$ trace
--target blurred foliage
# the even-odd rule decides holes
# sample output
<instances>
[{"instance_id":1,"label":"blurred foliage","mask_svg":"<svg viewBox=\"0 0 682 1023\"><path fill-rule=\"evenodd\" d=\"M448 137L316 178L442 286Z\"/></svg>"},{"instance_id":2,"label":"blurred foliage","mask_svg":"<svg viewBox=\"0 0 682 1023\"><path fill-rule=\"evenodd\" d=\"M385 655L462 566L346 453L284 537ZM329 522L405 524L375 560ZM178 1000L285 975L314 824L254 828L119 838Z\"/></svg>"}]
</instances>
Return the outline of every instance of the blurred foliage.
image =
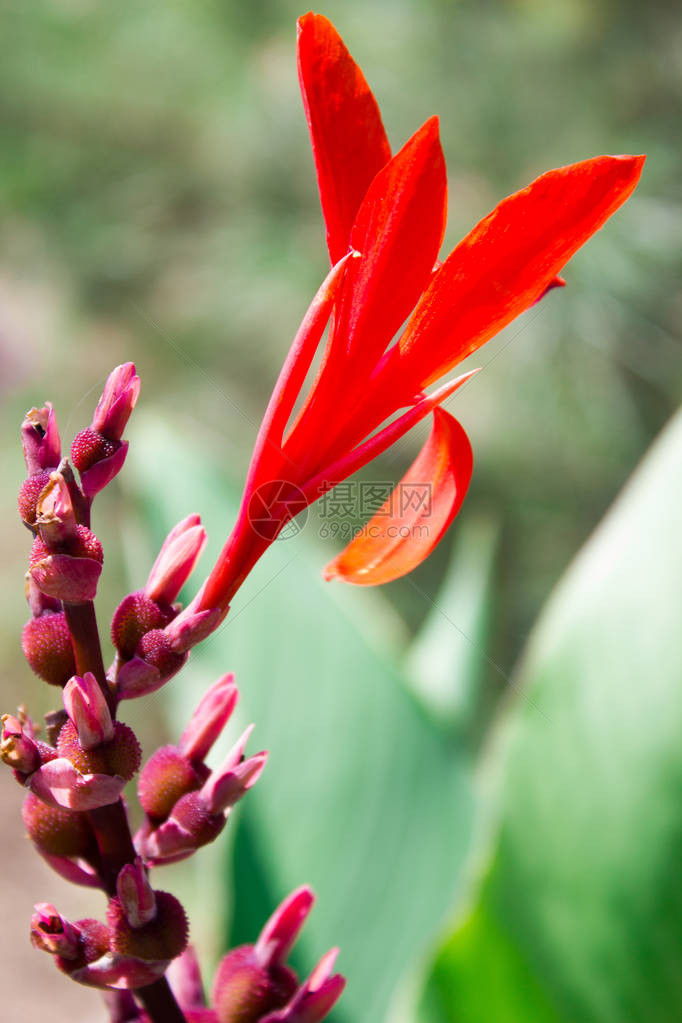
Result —
<instances>
[{"instance_id":1,"label":"blurred foliage","mask_svg":"<svg viewBox=\"0 0 682 1023\"><path fill-rule=\"evenodd\" d=\"M557 1023L579 1020L588 1023L664 1023L682 1016L680 929L682 911L679 866L682 850L682 776L679 606L682 602L682 538L679 527L682 474L682 415L676 415L552 597L533 634L518 673L525 697L515 701L499 733L502 825L479 893L464 909L436 961L419 1018L424 1023Z\"/></svg>"},{"instance_id":2,"label":"blurred foliage","mask_svg":"<svg viewBox=\"0 0 682 1023\"><path fill-rule=\"evenodd\" d=\"M383 1006L399 968L429 944L462 881L462 858L473 833L469 809L436 821L437 797L448 809L467 802L471 761L540 607L680 398L682 160L677 142L682 115L682 18L669 1L555 0L332 0L322 9L335 21L375 90L396 148L432 112L439 112L450 178L449 246L499 199L548 168L604 152L648 152L644 177L632 201L570 262L567 283L486 347L475 362L487 368L449 404L471 434L477 461L470 495L452 535L416 574L371 597L319 586L315 573L339 543L305 554L289 579L305 611L273 626L275 595L287 597L287 570L224 637L207 647L205 673L241 667L261 739L278 754L273 788L255 795L233 851L240 865L253 864L253 877L235 902L232 936L245 937L295 877L296 856L321 891L304 966L325 942L343 941L352 1018L377 976L376 1006ZM26 698L37 713L55 698L33 684L20 657L18 635L27 614L19 599L27 545L13 505L23 470L16 431L25 408L51 398L66 439L87 422L101 383L112 365L133 358L143 379L142 409L193 440L191 465L148 440L156 434L148 422L130 433L149 465L131 458L130 478L145 497L137 516L126 510L116 486L99 498L94 526L105 545L107 566L97 608L103 624L129 584L139 585L155 542L174 514L197 510L206 517L215 550L231 526L235 499L267 395L300 317L326 269L324 235L295 71L293 22L303 9L285 0L175 0L105 5L92 0L0 1L0 117L4 132L0 172L0 424L6 441L0 454L0 565L0 653L5 671L5 706ZM524 1019L526 988L537 987L532 1020L553 1019L558 972L530 971L528 947L503 932L483 896L468 935L513 1009ZM278 863L272 847L287 809L303 818L293 753L309 748L303 728L313 728L312 756L345 738L352 753L347 774L307 767L304 793L320 807L328 785L348 817L317 828L309 849L302 823ZM344 889L334 890L344 822L354 842L358 878L375 841L385 866L391 841L404 858L386 868L386 884L405 874L405 922L391 917L393 891L351 891L352 859L344 868ZM195 691L177 684L152 699L159 713L131 705L128 718L151 739L172 726L161 713L168 700L176 722L194 702ZM400 476L426 431L425 425L371 471L380 480ZM362 778L378 771L397 805L374 822ZM342 898L363 896L363 934ZM223 898L197 875L193 885L209 904ZM537 937L532 905L523 921L529 943ZM386 960L391 925L401 942ZM490 799L481 792L477 811L485 819ZM267 580L287 545L273 552ZM358 823L348 808L359 791ZM530 735L528 764L541 739ZM333 644L332 614L343 637ZM224 938L222 913L212 936ZM581 708L562 690L573 715Z\"/></svg>"}]
</instances>

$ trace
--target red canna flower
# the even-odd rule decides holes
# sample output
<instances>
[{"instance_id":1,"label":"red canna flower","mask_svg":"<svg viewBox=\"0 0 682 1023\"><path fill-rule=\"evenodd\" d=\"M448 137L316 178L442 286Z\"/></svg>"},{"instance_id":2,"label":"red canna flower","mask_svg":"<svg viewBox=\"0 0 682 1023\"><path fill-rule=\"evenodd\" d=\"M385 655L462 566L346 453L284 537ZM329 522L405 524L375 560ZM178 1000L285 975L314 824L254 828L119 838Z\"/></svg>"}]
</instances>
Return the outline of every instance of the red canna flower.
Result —
<instances>
[{"instance_id":1,"label":"red canna flower","mask_svg":"<svg viewBox=\"0 0 682 1023\"><path fill-rule=\"evenodd\" d=\"M474 227L442 263L438 260L446 222L446 172L436 118L429 119L393 157L376 100L333 25L324 16L308 13L298 23L298 70L314 158L332 268L304 318L275 386L255 445L238 521L200 595L173 626L185 628L185 647L194 621L211 610L227 611L230 600L256 561L293 516L393 444L432 411L433 431L402 483L429 484L431 495L428 510L420 515L383 508L366 531L329 565L325 576L369 585L390 581L411 570L430 553L460 508L472 473L472 453L463 427L440 406L471 374L456 377L428 395L425 391L556 285L565 283L556 275L577 250L633 192L641 172L644 156L602 156L548 172L506 199ZM319 371L297 414L293 412L327 325L328 335ZM429 528L409 529L418 522Z\"/></svg>"}]
</instances>

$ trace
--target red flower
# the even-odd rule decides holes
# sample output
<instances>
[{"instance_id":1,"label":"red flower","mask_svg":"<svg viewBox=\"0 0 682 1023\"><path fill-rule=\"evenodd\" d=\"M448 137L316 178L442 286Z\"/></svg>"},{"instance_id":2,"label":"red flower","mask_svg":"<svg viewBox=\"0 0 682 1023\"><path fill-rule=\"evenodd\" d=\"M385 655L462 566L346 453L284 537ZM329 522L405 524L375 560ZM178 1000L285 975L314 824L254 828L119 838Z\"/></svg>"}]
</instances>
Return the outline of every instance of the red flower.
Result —
<instances>
[{"instance_id":1,"label":"red flower","mask_svg":"<svg viewBox=\"0 0 682 1023\"><path fill-rule=\"evenodd\" d=\"M631 194L642 172L643 156L603 156L551 171L504 200L468 234L442 263L437 262L446 222L446 172L436 118L430 118L392 158L377 104L364 78L332 24L322 16L309 13L298 23L298 69L310 133L332 268L305 317L275 387L256 442L238 521L219 559L189 613L221 608L223 612L257 559L296 513L379 454L433 410L435 419L430 437L402 483L430 484L431 502L423 512L394 513L386 506L364 533L327 567L326 574L365 585L390 581L411 570L427 556L457 513L467 489L472 469L471 449L462 427L439 406L468 376L458 377L427 396L424 391L561 281L556 276L573 254ZM321 366L297 416L289 423L327 324L329 331ZM393 339L407 319L407 325L393 345Z\"/></svg>"}]
</instances>

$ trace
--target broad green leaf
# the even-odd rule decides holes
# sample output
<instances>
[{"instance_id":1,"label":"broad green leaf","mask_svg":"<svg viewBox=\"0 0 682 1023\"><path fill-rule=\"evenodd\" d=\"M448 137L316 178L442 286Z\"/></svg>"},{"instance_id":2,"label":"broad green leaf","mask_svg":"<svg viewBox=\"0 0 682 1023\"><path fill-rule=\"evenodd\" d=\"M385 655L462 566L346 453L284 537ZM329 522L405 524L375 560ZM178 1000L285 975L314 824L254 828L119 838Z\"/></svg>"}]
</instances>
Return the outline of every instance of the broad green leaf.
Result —
<instances>
[{"instance_id":1,"label":"broad green leaf","mask_svg":"<svg viewBox=\"0 0 682 1023\"><path fill-rule=\"evenodd\" d=\"M413 690L437 723L449 732L456 730L463 734L470 734L482 709L482 687L488 658L484 652L490 635L493 588L493 568L499 533L496 523L488 518L465 518L457 531L449 566L443 583L433 602L427 618L408 654L405 667Z\"/></svg>"},{"instance_id":2,"label":"broad green leaf","mask_svg":"<svg viewBox=\"0 0 682 1023\"><path fill-rule=\"evenodd\" d=\"M682 631L679 626L682 603L682 413L672 421L559 586L535 630L518 675L526 696L515 700L503 729L501 828L478 898L463 914L436 959L421 1007L420 1019L432 1023L663 1023L682 1018L682 889L679 878L682 849Z\"/></svg>"},{"instance_id":3,"label":"broad green leaf","mask_svg":"<svg viewBox=\"0 0 682 1023\"><path fill-rule=\"evenodd\" d=\"M269 748L270 760L262 779L245 800L236 837L234 917L230 925L225 906L214 909L225 917L225 936L233 942L253 939L273 905L297 884L311 883L319 900L304 933L298 965L307 970L332 944L341 946L339 965L350 981L335 1020L383 1020L399 977L432 942L451 903L471 834L472 805L468 757L462 746L441 736L409 692L395 658L402 640L379 593L322 582L320 573L329 553L320 548L313 517L300 536L274 545L238 596L222 630L193 654L189 670L167 687L177 730L207 684L226 670L235 670L242 694L239 710L241 723L257 722L250 749ZM158 539L180 516L199 509L211 536L212 549L202 564L209 564L234 520L234 499L219 468L196 456L190 442L159 427L139 428L130 452L134 485Z\"/></svg>"}]
</instances>

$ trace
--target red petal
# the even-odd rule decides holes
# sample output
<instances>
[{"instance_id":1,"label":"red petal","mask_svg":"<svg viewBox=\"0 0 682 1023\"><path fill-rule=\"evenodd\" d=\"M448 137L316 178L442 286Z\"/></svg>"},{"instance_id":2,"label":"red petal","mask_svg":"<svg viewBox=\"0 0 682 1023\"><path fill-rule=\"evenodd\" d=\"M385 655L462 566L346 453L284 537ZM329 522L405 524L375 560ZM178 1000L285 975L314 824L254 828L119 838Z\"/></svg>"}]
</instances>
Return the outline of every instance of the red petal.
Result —
<instances>
[{"instance_id":1,"label":"red petal","mask_svg":"<svg viewBox=\"0 0 682 1023\"><path fill-rule=\"evenodd\" d=\"M310 12L299 19L297 44L299 80L311 138L323 213L327 229L327 239L332 265L347 253L351 228L362 200L374 176L390 160L391 152L377 103L360 69L350 55L337 31L328 19Z\"/></svg>"},{"instance_id":2,"label":"red petal","mask_svg":"<svg viewBox=\"0 0 682 1023\"><path fill-rule=\"evenodd\" d=\"M468 437L456 419L442 409L435 409L432 432L422 450L389 499L373 517L361 533L324 569L325 579L337 578L359 585L376 585L394 580L406 574L419 565L435 547L455 517L467 492L473 468L473 457Z\"/></svg>"},{"instance_id":3,"label":"red petal","mask_svg":"<svg viewBox=\"0 0 682 1023\"><path fill-rule=\"evenodd\" d=\"M375 178L362 204L352 230L351 244L362 256L349 262L334 317L331 337L318 378L287 439L285 449L287 456L302 468L302 474L309 474L326 461L327 450L354 412L355 405L365 401L367 381L378 359L410 312L428 282L443 237L446 213L446 169L438 135L438 118L430 118Z\"/></svg>"},{"instance_id":4,"label":"red petal","mask_svg":"<svg viewBox=\"0 0 682 1023\"><path fill-rule=\"evenodd\" d=\"M461 241L434 277L418 305L400 341L391 369L413 388L431 383L500 331L540 296L564 264L630 195L638 182L645 156L603 156L545 173L526 188L505 199Z\"/></svg>"}]
</instances>

